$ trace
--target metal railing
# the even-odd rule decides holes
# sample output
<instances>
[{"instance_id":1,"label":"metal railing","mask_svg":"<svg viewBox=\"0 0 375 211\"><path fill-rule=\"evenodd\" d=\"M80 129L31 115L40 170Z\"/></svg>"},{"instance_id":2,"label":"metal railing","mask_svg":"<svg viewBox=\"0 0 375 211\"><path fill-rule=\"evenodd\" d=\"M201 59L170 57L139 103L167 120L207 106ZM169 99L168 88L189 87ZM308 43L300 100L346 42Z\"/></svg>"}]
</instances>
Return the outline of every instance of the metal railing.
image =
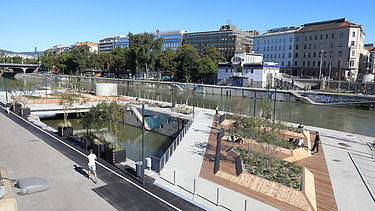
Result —
<instances>
[{"instance_id":1,"label":"metal railing","mask_svg":"<svg viewBox=\"0 0 375 211\"><path fill-rule=\"evenodd\" d=\"M151 169L154 171L158 173L160 173L163 168L170 158L178 146L189 129L193 122L193 120L189 120L188 122L175 139L170 146L160 158L154 157L156 156L151 156L151 164L152 162Z\"/></svg>"}]
</instances>

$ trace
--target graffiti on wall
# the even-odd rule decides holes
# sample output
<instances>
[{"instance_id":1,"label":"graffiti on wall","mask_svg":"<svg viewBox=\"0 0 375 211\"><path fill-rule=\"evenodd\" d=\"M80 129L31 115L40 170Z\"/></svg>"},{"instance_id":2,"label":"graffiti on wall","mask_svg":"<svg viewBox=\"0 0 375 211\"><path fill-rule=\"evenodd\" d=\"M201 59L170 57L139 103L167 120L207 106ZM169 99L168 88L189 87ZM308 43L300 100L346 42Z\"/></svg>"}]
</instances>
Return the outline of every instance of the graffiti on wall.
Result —
<instances>
[{"instance_id":1,"label":"graffiti on wall","mask_svg":"<svg viewBox=\"0 0 375 211\"><path fill-rule=\"evenodd\" d=\"M360 97L358 96L350 96L332 95L325 95L311 94L307 94L307 98L308 97L315 102L322 103L336 103L355 102L365 102L370 101L369 99Z\"/></svg>"}]
</instances>

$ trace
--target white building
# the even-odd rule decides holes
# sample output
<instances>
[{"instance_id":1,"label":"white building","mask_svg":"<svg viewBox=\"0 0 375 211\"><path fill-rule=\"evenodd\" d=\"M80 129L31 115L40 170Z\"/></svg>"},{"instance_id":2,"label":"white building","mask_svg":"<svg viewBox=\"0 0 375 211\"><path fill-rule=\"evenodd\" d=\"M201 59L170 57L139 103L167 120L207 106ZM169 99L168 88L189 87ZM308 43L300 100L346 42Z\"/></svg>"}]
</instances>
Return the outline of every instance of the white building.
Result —
<instances>
[{"instance_id":1,"label":"white building","mask_svg":"<svg viewBox=\"0 0 375 211\"><path fill-rule=\"evenodd\" d=\"M368 73L373 73L371 74L375 73L375 44L366 44L365 47L369 52L368 68Z\"/></svg>"},{"instance_id":2,"label":"white building","mask_svg":"<svg viewBox=\"0 0 375 211\"><path fill-rule=\"evenodd\" d=\"M244 86L259 87L263 88L269 86L267 85L273 86L274 81L274 77L278 74L280 68L278 63L272 62L263 62L262 54L244 53L236 53L234 57L231 60L231 62L222 62L218 63L218 71L217 78L220 84L224 84L227 82L232 83L233 86L238 86L242 87Z\"/></svg>"},{"instance_id":3,"label":"white building","mask_svg":"<svg viewBox=\"0 0 375 211\"><path fill-rule=\"evenodd\" d=\"M259 54L263 54L263 60L266 62L272 62L279 63L280 65L281 72L290 73L290 68L293 63L294 40L295 34L293 33L297 31L302 27L285 27L283 28L278 28L269 30L265 33L259 36L254 37L254 52Z\"/></svg>"}]
</instances>

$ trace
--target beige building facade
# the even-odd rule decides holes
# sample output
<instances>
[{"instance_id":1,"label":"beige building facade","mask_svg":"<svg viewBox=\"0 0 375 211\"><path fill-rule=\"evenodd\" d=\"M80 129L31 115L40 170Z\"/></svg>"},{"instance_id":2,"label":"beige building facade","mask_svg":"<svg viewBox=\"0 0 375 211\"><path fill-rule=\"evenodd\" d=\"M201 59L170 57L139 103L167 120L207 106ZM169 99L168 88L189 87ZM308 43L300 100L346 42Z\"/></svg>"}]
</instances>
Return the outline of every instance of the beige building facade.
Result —
<instances>
[{"instance_id":1,"label":"beige building facade","mask_svg":"<svg viewBox=\"0 0 375 211\"><path fill-rule=\"evenodd\" d=\"M364 53L364 42L365 34L362 29L362 26L346 21L346 18L334 20L305 24L304 24L301 29L295 32L294 55L293 54L292 74L297 76L306 77L312 77L317 78L322 77L334 79L347 79L356 80L358 73L365 72L365 65L366 59Z\"/></svg>"}]
</instances>

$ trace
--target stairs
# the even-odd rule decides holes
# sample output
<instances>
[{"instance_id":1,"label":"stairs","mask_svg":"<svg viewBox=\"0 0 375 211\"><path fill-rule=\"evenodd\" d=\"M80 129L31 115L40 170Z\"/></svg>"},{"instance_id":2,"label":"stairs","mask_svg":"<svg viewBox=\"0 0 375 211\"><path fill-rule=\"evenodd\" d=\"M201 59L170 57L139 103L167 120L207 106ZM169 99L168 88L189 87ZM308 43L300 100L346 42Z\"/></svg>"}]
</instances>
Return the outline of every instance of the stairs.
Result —
<instances>
[{"instance_id":1,"label":"stairs","mask_svg":"<svg viewBox=\"0 0 375 211\"><path fill-rule=\"evenodd\" d=\"M291 95L292 94L298 98L300 98L304 99L309 102L309 103L315 105L319 105L323 103L318 103L314 101L307 97L302 96L295 91L291 91Z\"/></svg>"},{"instance_id":2,"label":"stairs","mask_svg":"<svg viewBox=\"0 0 375 211\"><path fill-rule=\"evenodd\" d=\"M135 115L136 115L140 122L142 122L142 116L136 108L132 106L131 108ZM147 130L151 130L151 127L147 124L149 123L145 122L145 129Z\"/></svg>"}]
</instances>

